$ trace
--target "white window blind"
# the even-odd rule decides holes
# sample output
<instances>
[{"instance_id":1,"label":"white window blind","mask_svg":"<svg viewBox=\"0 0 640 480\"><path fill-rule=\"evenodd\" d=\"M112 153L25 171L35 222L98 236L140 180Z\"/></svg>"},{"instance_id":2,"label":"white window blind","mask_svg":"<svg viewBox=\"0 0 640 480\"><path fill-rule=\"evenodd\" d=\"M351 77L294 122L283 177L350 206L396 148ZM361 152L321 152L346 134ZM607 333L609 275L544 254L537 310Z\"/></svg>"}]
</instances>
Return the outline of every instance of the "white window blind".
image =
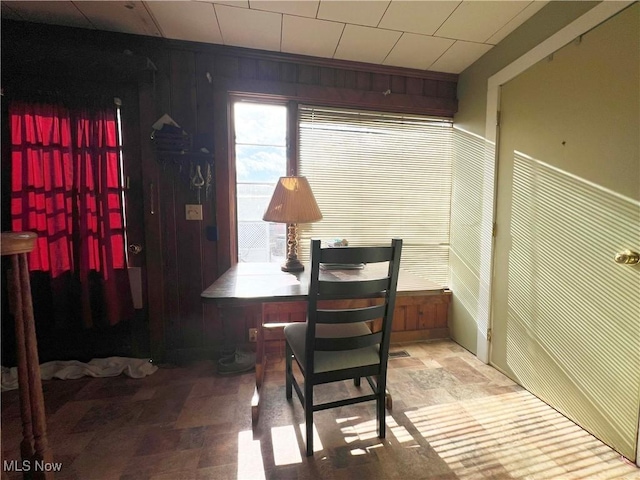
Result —
<instances>
[{"instance_id":1,"label":"white window blind","mask_svg":"<svg viewBox=\"0 0 640 480\"><path fill-rule=\"evenodd\" d=\"M308 260L310 237L328 240L345 237L351 245L366 245L387 244L394 237L404 239L401 267L444 286L448 284L449 237L453 129L451 120L318 107L301 106L299 113L299 173L308 178L324 218L320 222L300 225L299 257Z\"/></svg>"}]
</instances>

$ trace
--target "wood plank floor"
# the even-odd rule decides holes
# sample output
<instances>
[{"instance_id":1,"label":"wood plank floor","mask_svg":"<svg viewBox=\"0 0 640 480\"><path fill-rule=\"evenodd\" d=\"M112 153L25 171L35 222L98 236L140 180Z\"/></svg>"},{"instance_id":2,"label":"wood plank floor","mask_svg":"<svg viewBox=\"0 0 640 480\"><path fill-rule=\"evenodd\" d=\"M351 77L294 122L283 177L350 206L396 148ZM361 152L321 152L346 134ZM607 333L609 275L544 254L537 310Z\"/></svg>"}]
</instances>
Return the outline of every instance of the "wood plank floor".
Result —
<instances>
[{"instance_id":1,"label":"wood plank floor","mask_svg":"<svg viewBox=\"0 0 640 480\"><path fill-rule=\"evenodd\" d=\"M451 341L436 341L392 346L392 350L405 350L410 356L390 359L388 381L394 399L393 410L387 414L388 436L383 440L377 439L373 404L364 404L319 412L315 416L317 450L313 458L304 457L303 411L296 398L291 404L285 400L283 362L276 354L269 364L263 393L265 401L257 429L252 433L249 407L254 378L252 373L228 377L216 376L214 362L202 362L185 367L164 367L145 379L115 378L44 381L50 443L61 468L55 479L101 480L280 479L550 479L640 479L640 470L605 445L496 371ZM2 440L3 462L19 459L18 445L21 438L21 430L17 390L2 394ZM318 388L318 398L356 388L349 383ZM7 471L9 479L22 478L20 473Z\"/></svg>"}]
</instances>

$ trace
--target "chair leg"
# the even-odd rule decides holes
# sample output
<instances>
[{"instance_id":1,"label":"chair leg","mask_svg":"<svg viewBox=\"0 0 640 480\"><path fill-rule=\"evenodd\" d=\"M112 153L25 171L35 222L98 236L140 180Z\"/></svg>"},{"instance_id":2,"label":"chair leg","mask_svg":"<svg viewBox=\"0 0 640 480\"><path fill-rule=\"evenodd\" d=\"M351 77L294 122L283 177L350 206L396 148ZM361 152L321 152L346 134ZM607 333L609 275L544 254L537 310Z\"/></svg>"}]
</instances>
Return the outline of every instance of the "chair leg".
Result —
<instances>
[{"instance_id":1,"label":"chair leg","mask_svg":"<svg viewBox=\"0 0 640 480\"><path fill-rule=\"evenodd\" d=\"M385 420L386 410L386 382L378 377L377 391L376 400L376 405L378 421L378 438L385 438L386 434L386 424Z\"/></svg>"},{"instance_id":2,"label":"chair leg","mask_svg":"<svg viewBox=\"0 0 640 480\"><path fill-rule=\"evenodd\" d=\"M377 413L379 425L378 426L378 438L385 438L386 434L386 430L385 417L386 412L384 398L384 394L382 398L377 398L376 403Z\"/></svg>"},{"instance_id":3,"label":"chair leg","mask_svg":"<svg viewBox=\"0 0 640 480\"><path fill-rule=\"evenodd\" d=\"M306 377L304 388L305 392L304 397L305 425L306 429L306 456L313 456L313 387Z\"/></svg>"},{"instance_id":4,"label":"chair leg","mask_svg":"<svg viewBox=\"0 0 640 480\"><path fill-rule=\"evenodd\" d=\"M286 387L286 399L291 401L292 397L292 374L293 376L292 367L292 356L293 354L289 343L285 341L286 349L285 353L286 369L285 373Z\"/></svg>"},{"instance_id":5,"label":"chair leg","mask_svg":"<svg viewBox=\"0 0 640 480\"><path fill-rule=\"evenodd\" d=\"M359 377L357 377L353 379L354 381L354 386L359 387L361 386L361 378Z\"/></svg>"}]
</instances>

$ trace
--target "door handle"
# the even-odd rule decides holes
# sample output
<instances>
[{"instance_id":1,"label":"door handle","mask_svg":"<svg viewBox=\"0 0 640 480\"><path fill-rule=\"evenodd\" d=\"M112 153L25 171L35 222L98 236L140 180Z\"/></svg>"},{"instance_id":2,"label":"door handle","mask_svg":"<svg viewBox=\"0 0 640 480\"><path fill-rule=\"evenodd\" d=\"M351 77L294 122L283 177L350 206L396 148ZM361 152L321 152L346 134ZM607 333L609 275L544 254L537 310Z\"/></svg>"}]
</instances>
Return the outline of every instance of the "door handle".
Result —
<instances>
[{"instance_id":1,"label":"door handle","mask_svg":"<svg viewBox=\"0 0 640 480\"><path fill-rule=\"evenodd\" d=\"M614 261L619 264L628 265L635 265L640 263L640 254L627 249L623 251L617 253L614 258Z\"/></svg>"},{"instance_id":2,"label":"door handle","mask_svg":"<svg viewBox=\"0 0 640 480\"><path fill-rule=\"evenodd\" d=\"M137 244L133 243L128 246L128 251L133 254L136 255L142 252L143 248L140 244Z\"/></svg>"}]
</instances>

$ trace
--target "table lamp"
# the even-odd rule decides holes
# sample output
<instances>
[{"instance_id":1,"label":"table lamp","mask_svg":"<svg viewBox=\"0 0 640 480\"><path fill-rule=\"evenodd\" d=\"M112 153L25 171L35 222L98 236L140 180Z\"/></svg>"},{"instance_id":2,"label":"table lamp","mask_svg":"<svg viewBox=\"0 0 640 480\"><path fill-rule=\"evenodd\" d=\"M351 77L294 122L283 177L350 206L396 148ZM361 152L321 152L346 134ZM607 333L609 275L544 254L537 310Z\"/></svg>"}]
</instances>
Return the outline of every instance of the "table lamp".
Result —
<instances>
[{"instance_id":1,"label":"table lamp","mask_svg":"<svg viewBox=\"0 0 640 480\"><path fill-rule=\"evenodd\" d=\"M286 272L298 272L303 271L304 267L297 257L297 224L302 223L308 223L322 220L322 215L306 177L298 176L280 177L276 186L270 202L263 216L264 221L288 224L287 259L280 269Z\"/></svg>"}]
</instances>

